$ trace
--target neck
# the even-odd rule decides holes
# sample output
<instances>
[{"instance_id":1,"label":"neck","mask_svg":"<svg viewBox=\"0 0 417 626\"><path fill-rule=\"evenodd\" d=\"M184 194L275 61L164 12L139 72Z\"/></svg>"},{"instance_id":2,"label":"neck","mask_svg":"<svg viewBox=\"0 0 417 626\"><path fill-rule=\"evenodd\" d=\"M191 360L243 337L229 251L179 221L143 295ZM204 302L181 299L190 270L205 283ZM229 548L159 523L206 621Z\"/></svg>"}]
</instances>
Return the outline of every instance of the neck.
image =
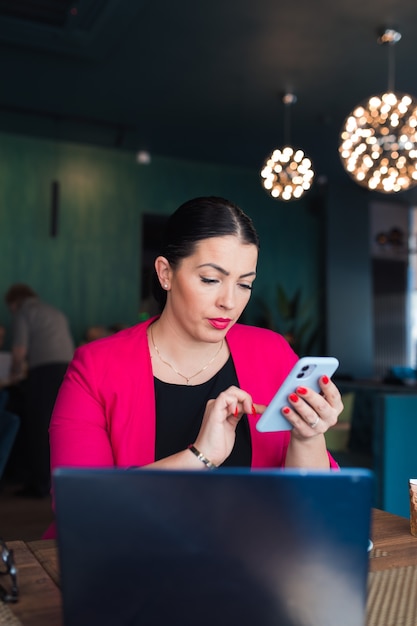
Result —
<instances>
[{"instance_id":1,"label":"neck","mask_svg":"<svg viewBox=\"0 0 417 626\"><path fill-rule=\"evenodd\" d=\"M223 364L224 360L220 356L225 343L224 339L214 344L200 342L198 345L195 341L192 350L190 342L187 347L180 340L176 341L173 333L169 333L169 341L165 340L159 324L152 324L149 328L149 335L154 374L167 382L175 382L181 379L188 385L198 379L205 378L216 367Z\"/></svg>"}]
</instances>

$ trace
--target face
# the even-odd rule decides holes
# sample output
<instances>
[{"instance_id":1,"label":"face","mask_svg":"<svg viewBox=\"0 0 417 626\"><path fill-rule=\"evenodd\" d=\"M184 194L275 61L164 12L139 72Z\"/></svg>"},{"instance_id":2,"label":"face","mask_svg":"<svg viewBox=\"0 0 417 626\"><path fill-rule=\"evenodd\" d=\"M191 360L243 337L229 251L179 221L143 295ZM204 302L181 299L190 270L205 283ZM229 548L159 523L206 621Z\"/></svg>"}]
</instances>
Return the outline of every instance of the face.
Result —
<instances>
[{"instance_id":1,"label":"face","mask_svg":"<svg viewBox=\"0 0 417 626\"><path fill-rule=\"evenodd\" d=\"M256 245L243 243L235 236L224 236L205 239L197 243L194 254L184 259L175 270L169 269L169 285L166 312L171 318L171 322L196 339L216 342L222 339L230 328L238 319L249 301L253 282L256 276L256 268L258 253Z\"/></svg>"}]
</instances>

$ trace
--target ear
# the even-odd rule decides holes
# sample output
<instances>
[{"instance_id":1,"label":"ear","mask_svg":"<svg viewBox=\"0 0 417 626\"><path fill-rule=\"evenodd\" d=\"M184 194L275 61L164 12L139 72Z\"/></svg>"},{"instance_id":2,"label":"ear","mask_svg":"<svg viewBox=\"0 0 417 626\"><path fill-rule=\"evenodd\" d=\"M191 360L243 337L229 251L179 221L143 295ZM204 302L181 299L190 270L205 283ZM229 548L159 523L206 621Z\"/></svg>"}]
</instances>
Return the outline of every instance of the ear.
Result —
<instances>
[{"instance_id":1,"label":"ear","mask_svg":"<svg viewBox=\"0 0 417 626\"><path fill-rule=\"evenodd\" d=\"M169 262L166 258L162 256L158 256L155 261L155 268L161 287L165 290L169 290L171 286L171 282L172 270Z\"/></svg>"}]
</instances>

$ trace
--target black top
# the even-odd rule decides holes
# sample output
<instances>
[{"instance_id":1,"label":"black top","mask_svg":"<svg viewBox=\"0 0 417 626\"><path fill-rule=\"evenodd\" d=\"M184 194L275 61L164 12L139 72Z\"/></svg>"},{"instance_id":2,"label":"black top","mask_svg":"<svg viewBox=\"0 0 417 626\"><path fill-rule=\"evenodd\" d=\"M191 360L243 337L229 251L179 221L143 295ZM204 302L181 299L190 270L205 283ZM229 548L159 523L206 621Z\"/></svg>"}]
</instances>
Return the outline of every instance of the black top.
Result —
<instances>
[{"instance_id":1,"label":"black top","mask_svg":"<svg viewBox=\"0 0 417 626\"><path fill-rule=\"evenodd\" d=\"M189 444L194 443L199 432L207 401L215 398L224 390L233 385L238 386L238 380L231 355L223 368L208 381L200 385L189 386L166 383L154 377L156 404L156 441L155 460L164 458L187 448ZM244 415L237 426L235 445L230 455L221 466L250 467L252 452L248 417Z\"/></svg>"}]
</instances>

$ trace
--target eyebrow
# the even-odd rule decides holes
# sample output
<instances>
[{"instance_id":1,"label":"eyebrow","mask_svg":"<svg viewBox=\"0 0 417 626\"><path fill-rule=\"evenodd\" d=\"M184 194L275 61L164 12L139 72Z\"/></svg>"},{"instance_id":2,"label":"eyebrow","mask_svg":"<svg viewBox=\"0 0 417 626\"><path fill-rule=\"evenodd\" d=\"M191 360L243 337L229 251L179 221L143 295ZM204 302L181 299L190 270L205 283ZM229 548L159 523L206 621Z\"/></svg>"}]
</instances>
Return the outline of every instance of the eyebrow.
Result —
<instances>
[{"instance_id":1,"label":"eyebrow","mask_svg":"<svg viewBox=\"0 0 417 626\"><path fill-rule=\"evenodd\" d=\"M212 263L205 263L207 264L202 264L196 267L199 269L203 267L210 267L218 271L224 275L229 277L230 273L221 267L216 264ZM252 271L245 274L240 275L239 278L245 278L253 276L256 276L256 272Z\"/></svg>"}]
</instances>

